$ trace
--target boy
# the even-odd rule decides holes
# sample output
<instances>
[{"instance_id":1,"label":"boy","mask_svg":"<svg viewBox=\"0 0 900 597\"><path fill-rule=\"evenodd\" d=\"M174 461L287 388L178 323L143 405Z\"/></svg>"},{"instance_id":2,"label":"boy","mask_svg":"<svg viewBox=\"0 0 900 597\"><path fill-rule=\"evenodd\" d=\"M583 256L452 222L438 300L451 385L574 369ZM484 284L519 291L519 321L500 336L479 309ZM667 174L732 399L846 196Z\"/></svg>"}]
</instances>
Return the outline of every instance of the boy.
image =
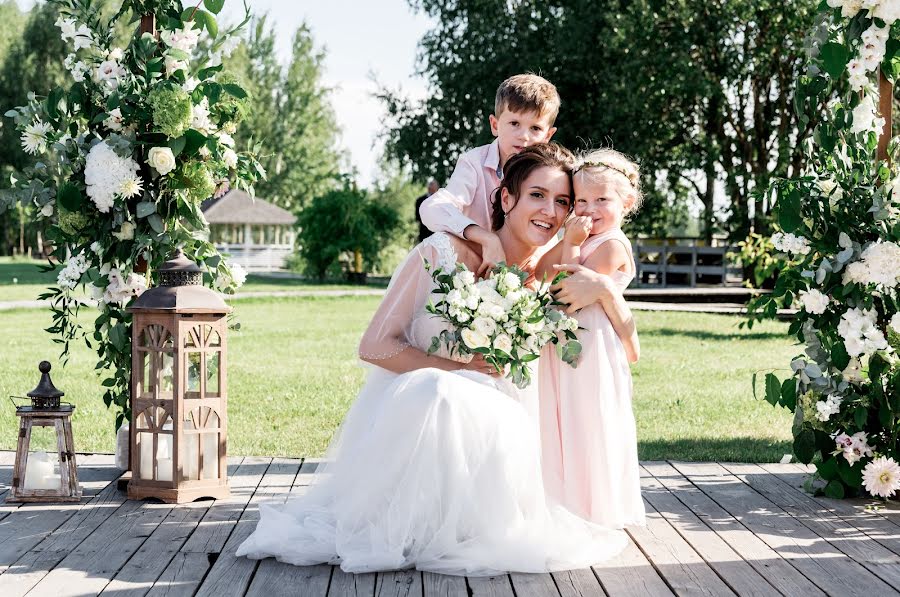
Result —
<instances>
[{"instance_id":1,"label":"boy","mask_svg":"<svg viewBox=\"0 0 900 597\"><path fill-rule=\"evenodd\" d=\"M492 135L497 138L490 144L472 149L461 156L453 173L445 188L440 189L422 203L419 213L425 226L435 232L447 232L481 245L483 262L477 274L481 275L506 258L498 238L492 231L490 221L492 194L499 185L503 166L510 157L528 146L549 141L556 131L554 125L560 106L560 98L554 85L542 77L532 74L519 74L506 79L498 88L495 99L495 108L489 119Z\"/></svg>"}]
</instances>

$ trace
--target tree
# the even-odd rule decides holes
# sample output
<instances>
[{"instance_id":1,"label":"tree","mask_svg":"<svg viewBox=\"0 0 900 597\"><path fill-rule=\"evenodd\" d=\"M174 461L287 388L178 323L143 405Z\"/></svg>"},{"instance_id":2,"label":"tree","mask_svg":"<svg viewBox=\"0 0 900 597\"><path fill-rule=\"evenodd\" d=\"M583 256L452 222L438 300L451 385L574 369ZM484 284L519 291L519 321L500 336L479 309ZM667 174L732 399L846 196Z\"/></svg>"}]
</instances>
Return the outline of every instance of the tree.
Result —
<instances>
[{"instance_id":1,"label":"tree","mask_svg":"<svg viewBox=\"0 0 900 597\"><path fill-rule=\"evenodd\" d=\"M672 0L620 0L605 3L601 9L590 0L523 0L512 4L503 0L414 0L413 7L428 14L437 25L420 42L420 71L433 86L428 98L416 104L387 89L381 95L393 120L385 134L390 155L410 164L417 180L447 175L461 150L490 141L487 122L497 84L512 73L533 71L555 82L563 101L556 139L569 146L608 144L641 160L648 202L635 222L636 230L658 232L685 220L685 203L690 199L704 206L705 235L711 235L717 224L712 202L717 182L725 187L731 206L727 227L732 236L743 238L749 227L751 193L771 177L803 166L797 139L804 134L792 112L793 84L804 57L802 37L812 24L815 0L801 0L788 5L770 0L715 0L700 5ZM759 219L770 206L754 202Z\"/></svg>"},{"instance_id":2,"label":"tree","mask_svg":"<svg viewBox=\"0 0 900 597\"><path fill-rule=\"evenodd\" d=\"M336 146L338 128L329 100L329 90L322 82L324 54L316 48L310 29L304 22L293 36L291 63L284 70L277 61L274 30L268 26L266 15L254 20L246 39L227 62L228 67L247 88L253 98L255 107L238 139L242 140L252 138L261 141L264 155L261 160L269 177L256 186L257 193L268 201L298 213L308 200L334 187L338 177L341 156Z\"/></svg>"},{"instance_id":3,"label":"tree","mask_svg":"<svg viewBox=\"0 0 900 597\"><path fill-rule=\"evenodd\" d=\"M305 260L310 273L323 280L329 267L344 253L352 253L349 271L358 275L370 270L377 260L380 252L397 234L401 217L396 208L384 201L380 201L345 178L341 186L313 199L301 212L298 221L300 228L301 255Z\"/></svg>"}]
</instances>

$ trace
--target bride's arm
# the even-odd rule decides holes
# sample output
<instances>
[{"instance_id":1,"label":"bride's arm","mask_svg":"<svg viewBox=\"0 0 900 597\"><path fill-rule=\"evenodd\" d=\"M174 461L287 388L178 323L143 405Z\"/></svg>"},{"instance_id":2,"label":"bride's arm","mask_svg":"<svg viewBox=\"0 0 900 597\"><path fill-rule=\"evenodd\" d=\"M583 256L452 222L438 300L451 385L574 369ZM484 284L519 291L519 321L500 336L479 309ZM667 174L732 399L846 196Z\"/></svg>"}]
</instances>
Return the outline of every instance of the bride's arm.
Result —
<instances>
[{"instance_id":1,"label":"bride's arm","mask_svg":"<svg viewBox=\"0 0 900 597\"><path fill-rule=\"evenodd\" d=\"M466 364L428 354L412 345L409 333L413 316L423 309L432 288L431 276L425 269L423 260L427 259L432 265L438 264L438 254L432 245L420 245L414 249L395 273L380 305L369 324L360 342L358 353L360 359L396 373L404 373L418 369L431 367L449 371L463 369L483 370L488 367L482 359L474 359L471 363Z\"/></svg>"}]
</instances>

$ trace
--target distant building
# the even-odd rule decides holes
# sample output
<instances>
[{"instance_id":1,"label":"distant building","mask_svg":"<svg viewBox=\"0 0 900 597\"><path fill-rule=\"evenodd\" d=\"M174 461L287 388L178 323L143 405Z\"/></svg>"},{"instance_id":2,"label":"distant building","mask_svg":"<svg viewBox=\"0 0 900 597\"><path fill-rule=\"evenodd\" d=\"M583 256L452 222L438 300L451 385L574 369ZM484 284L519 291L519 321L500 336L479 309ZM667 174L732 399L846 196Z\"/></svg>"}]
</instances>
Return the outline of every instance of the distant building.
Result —
<instances>
[{"instance_id":1,"label":"distant building","mask_svg":"<svg viewBox=\"0 0 900 597\"><path fill-rule=\"evenodd\" d=\"M296 233L294 226L297 218L288 211L259 198L253 199L245 191L233 189L220 198L207 200L202 203L201 209L210 226L210 240L220 252L230 255L229 259L240 264L249 271L270 271L285 268L285 261L294 251Z\"/></svg>"}]
</instances>

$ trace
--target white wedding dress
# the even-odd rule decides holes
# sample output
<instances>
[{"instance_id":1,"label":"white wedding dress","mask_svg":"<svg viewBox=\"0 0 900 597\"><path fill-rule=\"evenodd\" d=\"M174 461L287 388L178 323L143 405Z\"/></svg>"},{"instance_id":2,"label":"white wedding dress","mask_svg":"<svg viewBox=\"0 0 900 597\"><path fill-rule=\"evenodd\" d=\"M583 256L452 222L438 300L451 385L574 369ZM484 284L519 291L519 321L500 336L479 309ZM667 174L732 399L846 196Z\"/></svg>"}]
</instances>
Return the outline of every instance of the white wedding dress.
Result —
<instances>
[{"instance_id":1,"label":"white wedding dress","mask_svg":"<svg viewBox=\"0 0 900 597\"><path fill-rule=\"evenodd\" d=\"M290 498L286 504L262 504L257 530L238 548L237 555L258 559L272 556L293 565L338 564L348 573L410 568L456 575L492 575L502 571L538 572L585 567L617 554L627 543L626 534L595 525L548 501L542 481L539 434L536 419L536 382L524 393L507 382L469 371L448 372L429 368L400 375L372 366L368 378L329 449L326 466L305 494ZM369 358L386 357L410 345L425 350L440 331L440 322L423 311L434 284L422 265L422 259L451 269L458 258L447 236L437 233L415 248L395 274L387 293L361 343L360 354Z\"/></svg>"}]
</instances>

